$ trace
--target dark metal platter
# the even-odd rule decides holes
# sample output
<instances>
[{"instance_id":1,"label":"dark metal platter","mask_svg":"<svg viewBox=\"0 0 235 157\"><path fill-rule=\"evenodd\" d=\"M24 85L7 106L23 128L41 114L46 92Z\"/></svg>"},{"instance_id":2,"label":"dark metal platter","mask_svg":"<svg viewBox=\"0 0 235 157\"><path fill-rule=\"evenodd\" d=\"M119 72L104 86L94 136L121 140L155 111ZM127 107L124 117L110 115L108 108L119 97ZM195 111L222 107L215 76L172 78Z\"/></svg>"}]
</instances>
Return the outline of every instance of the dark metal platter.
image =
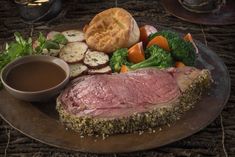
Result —
<instances>
[{"instance_id":1,"label":"dark metal platter","mask_svg":"<svg viewBox=\"0 0 235 157\"><path fill-rule=\"evenodd\" d=\"M112 136L104 140L100 138L88 137L81 138L78 133L71 130L67 130L59 121L57 112L55 109L55 101L53 100L48 103L29 103L15 99L4 90L0 90L0 114L3 119L11 125L11 126L27 136L46 144L57 147L72 150L85 152L102 153L130 152L154 148L162 146L187 137L201 130L209 124L220 114L230 95L230 78L226 67L220 58L212 51L200 42L195 42L198 46L200 54L198 61L197 59L196 67L210 69L214 80L214 83L212 87L208 92L204 94L200 102L196 104L195 108L185 113L182 118L170 126L163 126L160 131L156 131L156 133L143 133L142 135L134 134L123 134ZM67 29L76 28L75 25L68 27L62 27L63 30ZM159 130L160 128L155 129Z\"/></svg>"},{"instance_id":2,"label":"dark metal platter","mask_svg":"<svg viewBox=\"0 0 235 157\"><path fill-rule=\"evenodd\" d=\"M166 10L168 11L173 15L183 20L194 23L208 25L223 25L234 24L235 22L235 1L233 0L227 0L226 5L221 8L218 12L214 13L197 13L191 12L187 10L183 7L181 5L178 1L179 0L162 0L161 2Z\"/></svg>"}]
</instances>

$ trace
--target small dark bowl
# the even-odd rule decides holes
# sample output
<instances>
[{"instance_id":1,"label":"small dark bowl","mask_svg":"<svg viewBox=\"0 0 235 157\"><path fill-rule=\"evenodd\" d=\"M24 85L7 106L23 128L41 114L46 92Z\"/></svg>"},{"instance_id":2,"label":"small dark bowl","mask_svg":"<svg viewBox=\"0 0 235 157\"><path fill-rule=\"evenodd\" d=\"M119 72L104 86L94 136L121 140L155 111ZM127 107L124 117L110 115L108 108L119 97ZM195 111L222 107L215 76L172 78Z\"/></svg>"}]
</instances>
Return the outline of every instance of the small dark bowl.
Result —
<instances>
[{"instance_id":1,"label":"small dark bowl","mask_svg":"<svg viewBox=\"0 0 235 157\"><path fill-rule=\"evenodd\" d=\"M55 57L49 56L25 56L27 57L22 57L10 63L2 70L1 75L1 80L6 90L12 95L16 98L22 100L34 102L44 102L54 97L58 94L60 93L60 92L65 86L69 81L70 70L68 64L61 59ZM31 62L35 62L36 61L44 61L49 62L55 64L60 67L65 71L66 75L65 79L61 82L55 86L51 88L43 90L37 91L21 91L13 88L9 86L6 80L8 73L15 67L25 63Z\"/></svg>"},{"instance_id":2,"label":"small dark bowl","mask_svg":"<svg viewBox=\"0 0 235 157\"><path fill-rule=\"evenodd\" d=\"M46 3L44 3L40 6L35 6L31 7L24 4L17 3L19 8L21 17L26 21L30 21L34 22L42 20L47 20L55 16L60 12L61 8L61 0L50 0Z\"/></svg>"}]
</instances>

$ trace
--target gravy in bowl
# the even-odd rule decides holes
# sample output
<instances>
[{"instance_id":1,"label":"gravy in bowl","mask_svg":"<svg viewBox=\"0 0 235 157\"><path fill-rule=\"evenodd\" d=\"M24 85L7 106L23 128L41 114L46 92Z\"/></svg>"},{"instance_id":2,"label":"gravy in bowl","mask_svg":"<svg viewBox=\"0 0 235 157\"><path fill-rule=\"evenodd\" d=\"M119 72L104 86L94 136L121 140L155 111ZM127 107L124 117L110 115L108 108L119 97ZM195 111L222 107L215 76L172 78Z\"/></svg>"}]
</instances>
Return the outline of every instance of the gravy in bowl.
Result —
<instances>
[{"instance_id":1,"label":"gravy in bowl","mask_svg":"<svg viewBox=\"0 0 235 157\"><path fill-rule=\"evenodd\" d=\"M36 55L27 56L21 57L13 61L5 66L1 72L0 78L4 87L7 92L16 98L22 100L32 102L43 102L51 100L55 98L63 89L69 81L70 72L69 65L63 60L59 58L50 56Z\"/></svg>"},{"instance_id":2,"label":"gravy in bowl","mask_svg":"<svg viewBox=\"0 0 235 157\"><path fill-rule=\"evenodd\" d=\"M6 81L9 86L17 90L24 91L29 91L31 92L43 90L51 88L57 85L63 81L65 79L66 75L65 71L62 68L55 64L50 62L42 61L33 61L35 62L30 62L21 64L15 67L7 74Z\"/></svg>"}]
</instances>

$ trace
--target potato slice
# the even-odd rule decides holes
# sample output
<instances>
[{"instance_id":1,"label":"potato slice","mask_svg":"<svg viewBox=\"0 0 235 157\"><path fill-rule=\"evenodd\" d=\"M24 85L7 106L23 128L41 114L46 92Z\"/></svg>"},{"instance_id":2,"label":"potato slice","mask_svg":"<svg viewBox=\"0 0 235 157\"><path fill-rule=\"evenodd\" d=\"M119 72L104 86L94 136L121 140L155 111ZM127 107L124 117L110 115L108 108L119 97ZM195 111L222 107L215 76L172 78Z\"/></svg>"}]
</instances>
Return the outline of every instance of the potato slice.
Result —
<instances>
[{"instance_id":1,"label":"potato slice","mask_svg":"<svg viewBox=\"0 0 235 157\"><path fill-rule=\"evenodd\" d=\"M67 38L68 42L72 42L83 41L85 40L85 37L83 32L78 30L68 30L61 33Z\"/></svg>"},{"instance_id":2,"label":"potato slice","mask_svg":"<svg viewBox=\"0 0 235 157\"><path fill-rule=\"evenodd\" d=\"M86 52L88 48L88 46L83 42L72 42L74 43L69 43L61 49L60 54L59 52L59 57L68 63L76 63L81 62L84 58Z\"/></svg>"},{"instance_id":3,"label":"potato slice","mask_svg":"<svg viewBox=\"0 0 235 157\"><path fill-rule=\"evenodd\" d=\"M75 63L77 64L71 64L69 65L70 69L70 78L74 78L79 76L83 74L86 74L88 70L88 67L86 65L79 63Z\"/></svg>"},{"instance_id":4,"label":"potato slice","mask_svg":"<svg viewBox=\"0 0 235 157\"><path fill-rule=\"evenodd\" d=\"M93 74L108 74L112 73L111 67L110 66L106 66L106 67L98 69L90 69L88 70L88 74L92 75Z\"/></svg>"},{"instance_id":5,"label":"potato slice","mask_svg":"<svg viewBox=\"0 0 235 157\"><path fill-rule=\"evenodd\" d=\"M106 54L102 52L88 50L86 54L85 53L84 64L91 68L97 68L95 69L104 67L108 64L109 60L109 56Z\"/></svg>"}]
</instances>

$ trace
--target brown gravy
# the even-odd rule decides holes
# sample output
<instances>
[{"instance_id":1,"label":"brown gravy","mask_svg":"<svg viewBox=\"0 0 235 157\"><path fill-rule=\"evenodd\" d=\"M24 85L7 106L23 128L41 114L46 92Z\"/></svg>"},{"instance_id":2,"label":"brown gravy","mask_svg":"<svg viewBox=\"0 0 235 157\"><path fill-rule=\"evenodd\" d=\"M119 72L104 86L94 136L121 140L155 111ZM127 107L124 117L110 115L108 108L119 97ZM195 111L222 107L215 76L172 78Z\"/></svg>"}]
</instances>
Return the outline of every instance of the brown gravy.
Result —
<instances>
[{"instance_id":1,"label":"brown gravy","mask_svg":"<svg viewBox=\"0 0 235 157\"><path fill-rule=\"evenodd\" d=\"M48 89L59 84L60 83L66 78L66 74L64 70L60 67L57 65L53 63L41 61L34 61L36 62L31 62L22 64L15 67L7 74L6 81L9 86L15 89L23 91L29 91L33 92L34 91L38 91Z\"/></svg>"}]
</instances>

